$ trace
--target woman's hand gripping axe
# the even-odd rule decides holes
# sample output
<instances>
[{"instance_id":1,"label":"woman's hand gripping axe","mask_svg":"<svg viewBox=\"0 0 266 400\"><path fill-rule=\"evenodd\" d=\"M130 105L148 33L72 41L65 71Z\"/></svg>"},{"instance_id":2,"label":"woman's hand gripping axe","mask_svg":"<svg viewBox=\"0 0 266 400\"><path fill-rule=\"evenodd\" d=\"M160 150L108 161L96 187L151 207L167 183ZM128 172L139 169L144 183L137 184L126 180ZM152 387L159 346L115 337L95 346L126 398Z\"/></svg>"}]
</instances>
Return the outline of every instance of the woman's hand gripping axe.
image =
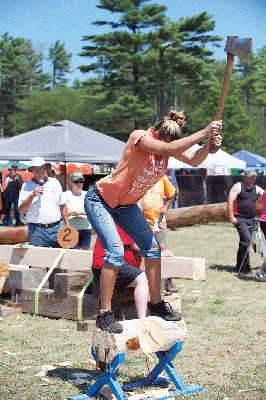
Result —
<instances>
[{"instance_id":1,"label":"woman's hand gripping axe","mask_svg":"<svg viewBox=\"0 0 266 400\"><path fill-rule=\"evenodd\" d=\"M226 99L228 94L230 82L233 70L234 56L238 56L241 61L247 61L248 57L252 50L252 39L250 38L241 39L237 36L228 36L226 44L224 50L227 54L227 61L222 90L219 102L215 119L216 121L221 120L224 107ZM215 146L210 145L210 153L216 153L220 148Z\"/></svg>"}]
</instances>

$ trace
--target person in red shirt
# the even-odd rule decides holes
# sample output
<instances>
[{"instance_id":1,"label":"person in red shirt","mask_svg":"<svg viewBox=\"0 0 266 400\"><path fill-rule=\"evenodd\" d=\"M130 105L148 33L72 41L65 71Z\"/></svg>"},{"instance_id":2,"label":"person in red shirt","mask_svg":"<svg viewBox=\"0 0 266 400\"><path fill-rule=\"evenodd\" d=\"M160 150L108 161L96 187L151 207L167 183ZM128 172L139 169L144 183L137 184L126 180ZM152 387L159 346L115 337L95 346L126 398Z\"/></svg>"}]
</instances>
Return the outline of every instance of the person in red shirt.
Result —
<instances>
[{"instance_id":1,"label":"person in red shirt","mask_svg":"<svg viewBox=\"0 0 266 400\"><path fill-rule=\"evenodd\" d=\"M126 288L133 287L134 289L134 298L137 315L138 318L145 318L147 313L147 305L149 298L149 290L148 281L145 273L140 268L142 258L140 254L140 250L131 238L117 225L116 226L118 233L124 246L124 263L123 268L119 268L115 287L119 293L123 294ZM99 295L100 291L100 278L102 269L105 263L104 261L105 251L98 237L97 237L93 251L92 272L94 276L93 285L93 295Z\"/></svg>"}]
</instances>

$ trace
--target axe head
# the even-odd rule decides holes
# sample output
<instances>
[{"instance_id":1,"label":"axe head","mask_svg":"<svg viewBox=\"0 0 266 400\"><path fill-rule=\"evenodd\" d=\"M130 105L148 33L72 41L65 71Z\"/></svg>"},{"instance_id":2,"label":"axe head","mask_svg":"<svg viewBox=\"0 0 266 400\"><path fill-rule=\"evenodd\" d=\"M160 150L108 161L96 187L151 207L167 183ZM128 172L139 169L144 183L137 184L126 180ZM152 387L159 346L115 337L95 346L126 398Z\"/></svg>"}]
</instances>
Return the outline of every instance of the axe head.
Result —
<instances>
[{"instance_id":1,"label":"axe head","mask_svg":"<svg viewBox=\"0 0 266 400\"><path fill-rule=\"evenodd\" d=\"M252 39L250 38L246 38L242 39L237 36L229 36L228 35L226 44L224 48L225 52L233 54L234 56L238 56L238 58L242 61L246 61L252 50Z\"/></svg>"}]
</instances>

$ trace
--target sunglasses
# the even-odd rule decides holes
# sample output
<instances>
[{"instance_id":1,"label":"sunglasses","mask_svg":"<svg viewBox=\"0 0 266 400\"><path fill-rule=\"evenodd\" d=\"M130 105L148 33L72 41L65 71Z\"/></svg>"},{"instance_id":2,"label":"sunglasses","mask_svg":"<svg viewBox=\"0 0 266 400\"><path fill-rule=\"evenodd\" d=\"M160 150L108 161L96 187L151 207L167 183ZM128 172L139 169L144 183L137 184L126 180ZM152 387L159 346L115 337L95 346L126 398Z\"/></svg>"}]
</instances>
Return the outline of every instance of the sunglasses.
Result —
<instances>
[{"instance_id":1,"label":"sunglasses","mask_svg":"<svg viewBox=\"0 0 266 400\"><path fill-rule=\"evenodd\" d=\"M82 183L83 185L84 181L82 180L76 180L78 181L73 181L74 184Z\"/></svg>"}]
</instances>

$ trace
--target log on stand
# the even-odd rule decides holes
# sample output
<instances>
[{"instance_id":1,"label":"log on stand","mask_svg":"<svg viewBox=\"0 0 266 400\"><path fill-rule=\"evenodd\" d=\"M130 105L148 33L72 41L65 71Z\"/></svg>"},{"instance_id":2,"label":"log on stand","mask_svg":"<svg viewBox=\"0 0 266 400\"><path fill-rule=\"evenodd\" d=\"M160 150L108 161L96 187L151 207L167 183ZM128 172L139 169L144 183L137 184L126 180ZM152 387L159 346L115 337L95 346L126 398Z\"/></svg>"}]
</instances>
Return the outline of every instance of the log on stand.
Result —
<instances>
[{"instance_id":1,"label":"log on stand","mask_svg":"<svg viewBox=\"0 0 266 400\"><path fill-rule=\"evenodd\" d=\"M166 321L157 317L149 317L138 320L122 321L123 332L119 334L114 334L99 330L95 330L92 341L92 353L97 366L101 372L96 381L91 386L87 388L85 395L72 396L68 400L88 400L102 393L102 387L109 386L111 398L115 398L118 400L126 400L127 398L125 391L131 391L139 387L143 388L147 386L167 384L171 383L177 390L171 390L154 400L173 399L181 394L189 394L203 390L203 386L192 385L188 387L181 378L171 362L182 349L182 340L186 334L186 325L184 320L178 321ZM126 356L135 356L139 354L139 350L146 355L155 352L159 362L155 366L143 380L127 384L124 383L123 388L119 383L116 376L121 364L126 361ZM160 376L161 372L166 372L170 378ZM147 396L151 399L151 394Z\"/></svg>"},{"instance_id":2,"label":"log on stand","mask_svg":"<svg viewBox=\"0 0 266 400\"><path fill-rule=\"evenodd\" d=\"M166 321L158 317L148 317L142 319L122 321L123 331L122 333L118 334L111 333L97 329L94 331L92 341L92 346L96 354L97 360L104 363L108 362L109 363L120 353L126 353L127 358L135 357L142 354L148 354L160 351L165 351L169 349L178 341L182 340L185 336L187 331L185 322L183 319L180 321Z\"/></svg>"}]
</instances>

